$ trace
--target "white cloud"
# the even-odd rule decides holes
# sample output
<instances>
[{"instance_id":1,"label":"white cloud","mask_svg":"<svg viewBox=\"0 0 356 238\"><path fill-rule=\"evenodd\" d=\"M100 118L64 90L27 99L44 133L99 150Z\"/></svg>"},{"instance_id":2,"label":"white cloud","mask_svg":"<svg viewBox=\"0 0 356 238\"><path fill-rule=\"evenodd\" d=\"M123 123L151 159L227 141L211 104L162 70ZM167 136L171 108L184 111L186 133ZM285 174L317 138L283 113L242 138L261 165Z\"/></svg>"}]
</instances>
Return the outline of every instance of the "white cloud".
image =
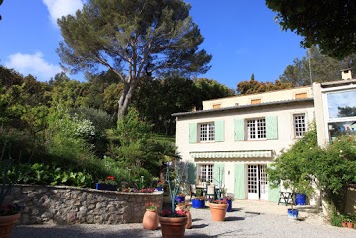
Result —
<instances>
[{"instance_id":1,"label":"white cloud","mask_svg":"<svg viewBox=\"0 0 356 238\"><path fill-rule=\"evenodd\" d=\"M57 25L57 19L67 15L69 14L73 16L78 9L82 9L83 5L83 0L42 0L48 9L50 16L51 21L56 25Z\"/></svg>"},{"instance_id":2,"label":"white cloud","mask_svg":"<svg viewBox=\"0 0 356 238\"><path fill-rule=\"evenodd\" d=\"M58 65L50 64L44 60L42 52L37 52L34 54L28 54L16 53L8 56L8 61L4 63L6 68L13 68L25 76L30 74L36 77L40 81L48 81L52 78L58 73L62 71L61 67Z\"/></svg>"}]
</instances>

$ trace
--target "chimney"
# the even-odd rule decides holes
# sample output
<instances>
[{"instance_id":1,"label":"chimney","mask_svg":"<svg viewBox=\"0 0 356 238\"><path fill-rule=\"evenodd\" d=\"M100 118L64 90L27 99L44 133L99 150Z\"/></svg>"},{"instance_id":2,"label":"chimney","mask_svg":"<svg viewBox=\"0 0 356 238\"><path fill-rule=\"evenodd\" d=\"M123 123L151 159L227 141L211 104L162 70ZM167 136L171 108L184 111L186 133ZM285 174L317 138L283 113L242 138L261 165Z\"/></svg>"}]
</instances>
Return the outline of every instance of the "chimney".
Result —
<instances>
[{"instance_id":1,"label":"chimney","mask_svg":"<svg viewBox=\"0 0 356 238\"><path fill-rule=\"evenodd\" d=\"M351 68L347 68L349 69L342 69L341 72L343 81L344 80L348 80L352 79L352 75Z\"/></svg>"}]
</instances>

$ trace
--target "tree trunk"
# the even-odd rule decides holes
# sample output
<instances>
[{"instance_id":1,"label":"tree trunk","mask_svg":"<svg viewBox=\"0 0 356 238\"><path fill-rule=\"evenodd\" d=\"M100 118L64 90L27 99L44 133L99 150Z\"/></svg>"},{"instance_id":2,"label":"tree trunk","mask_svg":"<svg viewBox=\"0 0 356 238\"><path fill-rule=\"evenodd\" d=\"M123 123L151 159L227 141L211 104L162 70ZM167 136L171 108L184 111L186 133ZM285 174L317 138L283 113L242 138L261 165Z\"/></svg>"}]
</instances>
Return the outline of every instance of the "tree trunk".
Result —
<instances>
[{"instance_id":1,"label":"tree trunk","mask_svg":"<svg viewBox=\"0 0 356 238\"><path fill-rule=\"evenodd\" d=\"M132 78L130 81L130 83L125 83L124 85L124 89L120 98L118 102L118 120L122 119L127 113L128 107L130 103L135 90L137 85L137 78Z\"/></svg>"}]
</instances>

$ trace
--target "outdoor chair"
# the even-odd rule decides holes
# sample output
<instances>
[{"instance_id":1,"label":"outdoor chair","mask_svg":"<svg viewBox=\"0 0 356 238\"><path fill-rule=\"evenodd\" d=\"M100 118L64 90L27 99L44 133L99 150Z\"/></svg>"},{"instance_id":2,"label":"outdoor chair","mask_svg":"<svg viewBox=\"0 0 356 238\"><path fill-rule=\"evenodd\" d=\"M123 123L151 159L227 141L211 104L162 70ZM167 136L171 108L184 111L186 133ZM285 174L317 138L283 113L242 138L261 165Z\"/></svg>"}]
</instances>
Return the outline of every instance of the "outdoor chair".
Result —
<instances>
[{"instance_id":1,"label":"outdoor chair","mask_svg":"<svg viewBox=\"0 0 356 238\"><path fill-rule=\"evenodd\" d=\"M196 197L197 196L196 191L196 185L194 184L190 184L190 198L192 199L194 195Z\"/></svg>"},{"instance_id":2,"label":"outdoor chair","mask_svg":"<svg viewBox=\"0 0 356 238\"><path fill-rule=\"evenodd\" d=\"M211 185L207 185L206 192L206 197L210 198L212 196L214 200L216 195L215 192L215 185L213 184L209 184Z\"/></svg>"}]
</instances>

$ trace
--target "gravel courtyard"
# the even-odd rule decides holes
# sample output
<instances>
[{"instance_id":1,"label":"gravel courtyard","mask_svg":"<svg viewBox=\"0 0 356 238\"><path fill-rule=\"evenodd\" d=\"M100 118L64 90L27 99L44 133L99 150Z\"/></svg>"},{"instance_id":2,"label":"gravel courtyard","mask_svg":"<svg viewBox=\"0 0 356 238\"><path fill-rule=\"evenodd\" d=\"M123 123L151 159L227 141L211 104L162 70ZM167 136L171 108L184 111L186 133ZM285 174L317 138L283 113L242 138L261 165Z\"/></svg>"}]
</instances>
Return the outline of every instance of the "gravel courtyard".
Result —
<instances>
[{"instance_id":1,"label":"gravel courtyard","mask_svg":"<svg viewBox=\"0 0 356 238\"><path fill-rule=\"evenodd\" d=\"M287 207L283 205L277 205L273 203L261 201L234 200L233 203L233 211L228 213L225 222L211 222L209 209L191 209L191 213L193 218L193 227L185 232L185 237L304 237L322 237L339 238L356 237L356 229L340 228L324 224L319 212L307 206L299 207L300 211L300 220L296 221L287 219ZM29 226L17 225L12 234L13 238L52 238L60 237L67 238L86 237L90 238L99 237L103 238L122 237L130 238L133 237L161 237L160 227L155 231L144 230L141 223L133 223L135 224L113 225L75 225L65 226L35 225Z\"/></svg>"}]
</instances>

